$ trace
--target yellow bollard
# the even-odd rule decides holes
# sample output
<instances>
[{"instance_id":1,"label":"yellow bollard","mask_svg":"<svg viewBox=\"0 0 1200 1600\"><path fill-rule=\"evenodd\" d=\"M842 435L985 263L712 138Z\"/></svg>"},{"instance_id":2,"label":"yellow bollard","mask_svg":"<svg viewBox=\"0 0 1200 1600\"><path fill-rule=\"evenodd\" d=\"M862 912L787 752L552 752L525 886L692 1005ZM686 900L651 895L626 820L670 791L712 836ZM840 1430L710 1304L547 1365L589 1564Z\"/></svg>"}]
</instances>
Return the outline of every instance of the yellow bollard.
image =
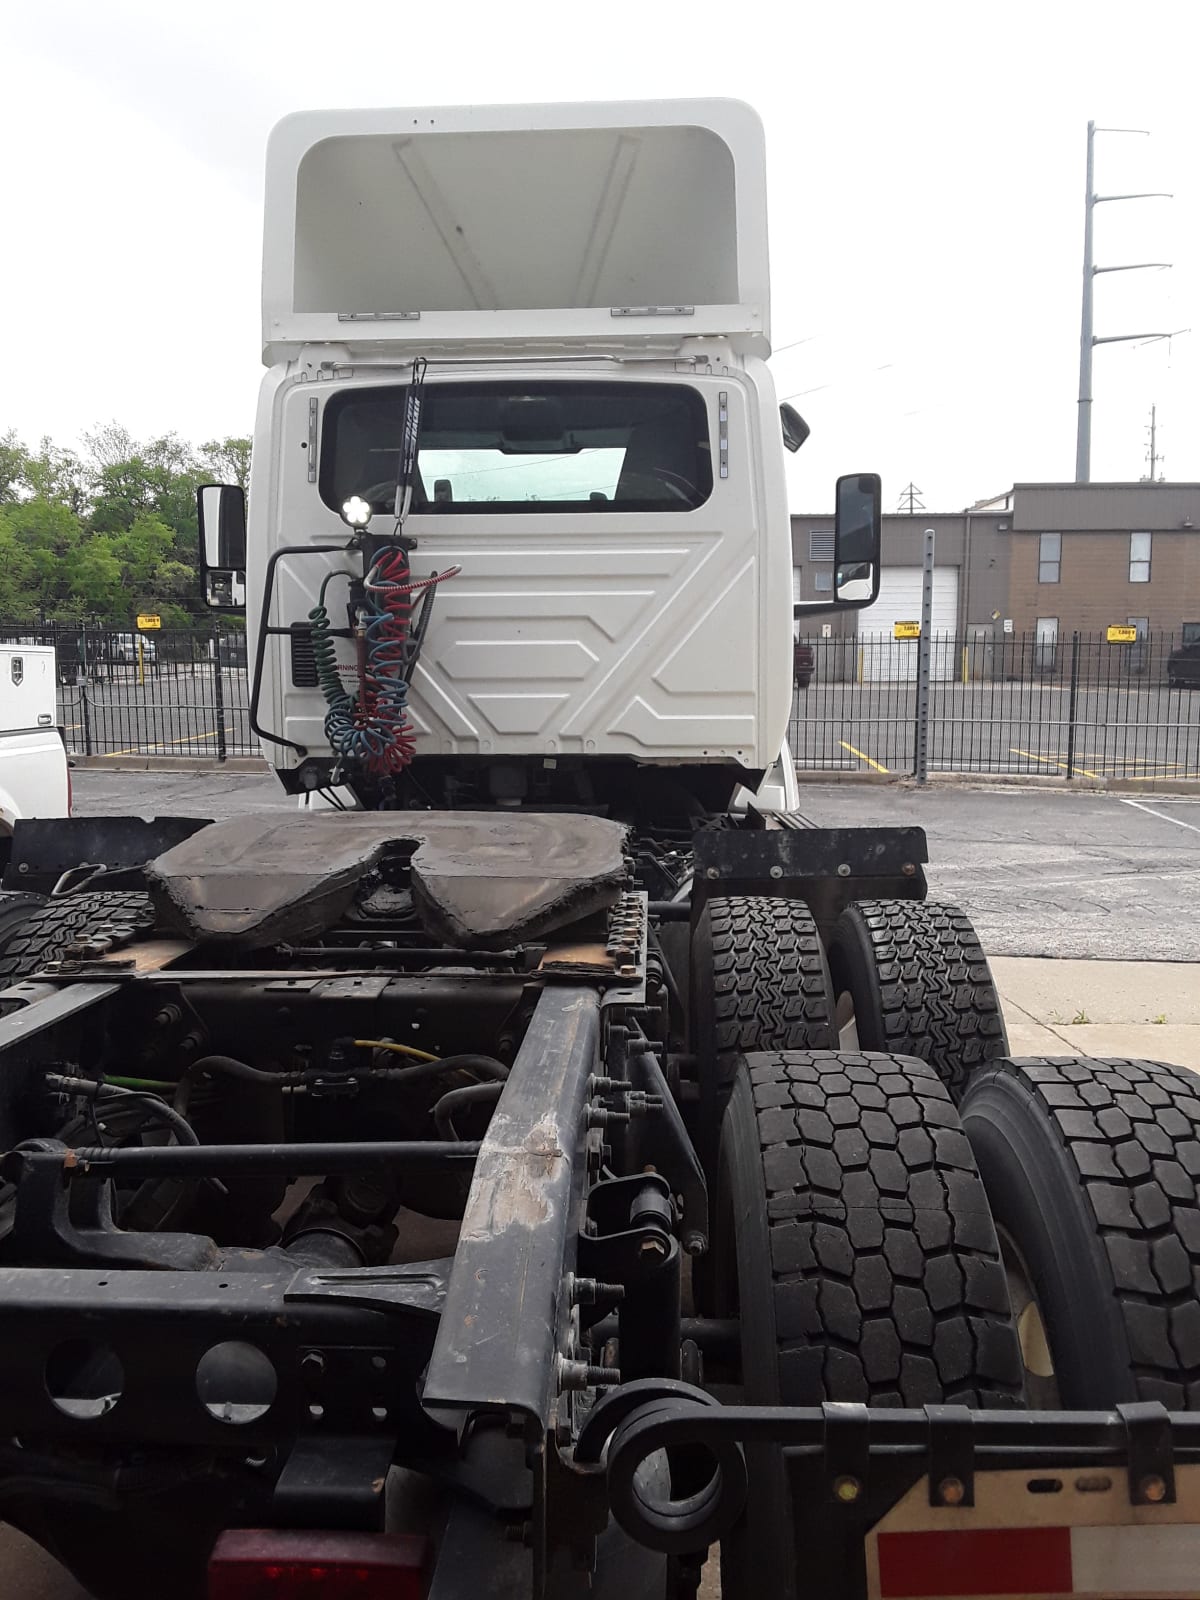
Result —
<instances>
[{"instance_id":1,"label":"yellow bollard","mask_svg":"<svg viewBox=\"0 0 1200 1600\"><path fill-rule=\"evenodd\" d=\"M144 686L144 642L142 637L139 633L138 638L138 659L139 677L138 675L139 686Z\"/></svg>"}]
</instances>

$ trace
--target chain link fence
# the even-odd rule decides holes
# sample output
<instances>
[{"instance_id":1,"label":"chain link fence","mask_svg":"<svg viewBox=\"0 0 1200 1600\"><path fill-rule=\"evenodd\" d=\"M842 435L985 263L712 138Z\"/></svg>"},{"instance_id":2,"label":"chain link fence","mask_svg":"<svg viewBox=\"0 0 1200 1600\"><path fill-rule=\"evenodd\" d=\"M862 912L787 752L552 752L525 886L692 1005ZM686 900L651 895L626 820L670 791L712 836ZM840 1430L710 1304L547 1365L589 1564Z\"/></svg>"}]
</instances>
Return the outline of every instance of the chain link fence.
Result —
<instances>
[{"instance_id":1,"label":"chain link fence","mask_svg":"<svg viewBox=\"0 0 1200 1600\"><path fill-rule=\"evenodd\" d=\"M1143 633L1130 641L1080 633L1061 639L1045 635L995 635L978 629L967 637L940 633L931 640L928 733L929 770L999 774L1043 774L1143 781L1200 778L1200 641L1165 633ZM805 639L814 660L809 686L795 689L790 744L798 768L811 770L874 771L904 776L916 771L919 642L866 633L855 637Z\"/></svg>"}]
</instances>

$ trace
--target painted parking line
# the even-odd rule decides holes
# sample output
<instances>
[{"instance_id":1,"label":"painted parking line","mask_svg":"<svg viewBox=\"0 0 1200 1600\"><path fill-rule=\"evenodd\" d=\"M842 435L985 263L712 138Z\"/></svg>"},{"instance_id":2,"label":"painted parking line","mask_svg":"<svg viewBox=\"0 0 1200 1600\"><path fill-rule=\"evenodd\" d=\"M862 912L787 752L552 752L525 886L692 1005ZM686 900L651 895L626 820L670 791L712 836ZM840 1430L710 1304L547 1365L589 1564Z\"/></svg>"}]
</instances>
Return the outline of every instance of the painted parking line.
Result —
<instances>
[{"instance_id":1,"label":"painted parking line","mask_svg":"<svg viewBox=\"0 0 1200 1600\"><path fill-rule=\"evenodd\" d=\"M1101 777L1116 778L1137 782L1154 782L1155 778L1200 777L1200 764L1194 759L1176 761L1155 759L1149 752L1144 755L1135 753L1122 761L1107 754L1076 751L1073 756L1077 771L1086 772L1079 764L1083 760L1090 761L1099 769L1095 775ZM1066 752L1058 750L1049 753L1062 766ZM1143 769L1141 773L1129 772L1130 767ZM1045 758L1033 756L1039 761Z\"/></svg>"},{"instance_id":2,"label":"painted parking line","mask_svg":"<svg viewBox=\"0 0 1200 1600\"><path fill-rule=\"evenodd\" d=\"M1200 765L1195 761L1158 761L1148 756L1144 758L1135 755L1125 762L1119 762L1102 754L1090 755L1086 752L1076 752L1074 756L1075 770L1085 774L1087 770L1078 764L1085 759L1093 762L1098 771L1086 775L1107 778L1115 778L1133 782L1153 782L1157 779L1200 777ZM1065 767L1064 752L1056 751L1050 754L1056 758L1055 764ZM1144 768L1141 773L1129 772L1131 766ZM1018 752L1030 756L1036 760L1046 760L1027 752Z\"/></svg>"},{"instance_id":3,"label":"painted parking line","mask_svg":"<svg viewBox=\"0 0 1200 1600\"><path fill-rule=\"evenodd\" d=\"M869 765L873 769L882 773L889 773L890 769L886 766L876 761L846 741L838 740L841 747Z\"/></svg>"},{"instance_id":4,"label":"painted parking line","mask_svg":"<svg viewBox=\"0 0 1200 1600\"><path fill-rule=\"evenodd\" d=\"M1067 772L1068 766L1067 762L1048 759L1018 747L1010 747L1010 752L1045 765L1055 767ZM1102 775L1076 764L1073 769L1081 775L1095 779Z\"/></svg>"},{"instance_id":5,"label":"painted parking line","mask_svg":"<svg viewBox=\"0 0 1200 1600\"><path fill-rule=\"evenodd\" d=\"M1155 809L1145 803L1123 797L1122 803L1152 816L1200 834L1200 826L1162 812Z\"/></svg>"},{"instance_id":6,"label":"painted parking line","mask_svg":"<svg viewBox=\"0 0 1200 1600\"><path fill-rule=\"evenodd\" d=\"M1115 772L1107 775L1123 779L1127 782L1153 783L1194 778L1200 778L1200 768L1180 763L1184 766L1184 771L1162 769L1155 773L1143 775L1130 775L1120 772Z\"/></svg>"},{"instance_id":7,"label":"painted parking line","mask_svg":"<svg viewBox=\"0 0 1200 1600\"><path fill-rule=\"evenodd\" d=\"M117 751L105 752L105 759L129 754L147 754L173 746L186 743L207 741L218 737L218 730L211 730L204 733L190 734L177 739L133 746Z\"/></svg>"}]
</instances>

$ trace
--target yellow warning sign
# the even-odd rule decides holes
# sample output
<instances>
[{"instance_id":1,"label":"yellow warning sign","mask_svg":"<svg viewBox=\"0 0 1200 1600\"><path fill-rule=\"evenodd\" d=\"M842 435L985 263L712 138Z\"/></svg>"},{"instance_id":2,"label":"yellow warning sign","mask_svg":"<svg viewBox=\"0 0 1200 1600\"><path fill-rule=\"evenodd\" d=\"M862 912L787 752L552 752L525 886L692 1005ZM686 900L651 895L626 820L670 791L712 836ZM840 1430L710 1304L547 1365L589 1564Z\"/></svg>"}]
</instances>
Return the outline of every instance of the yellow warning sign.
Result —
<instances>
[{"instance_id":1,"label":"yellow warning sign","mask_svg":"<svg viewBox=\"0 0 1200 1600\"><path fill-rule=\"evenodd\" d=\"M161 628L161 617L156 614L138 614L137 619L137 629L141 631L156 630Z\"/></svg>"},{"instance_id":2,"label":"yellow warning sign","mask_svg":"<svg viewBox=\"0 0 1200 1600\"><path fill-rule=\"evenodd\" d=\"M1137 627L1130 625L1110 625L1107 629L1107 643L1132 643L1137 641Z\"/></svg>"},{"instance_id":3,"label":"yellow warning sign","mask_svg":"<svg viewBox=\"0 0 1200 1600\"><path fill-rule=\"evenodd\" d=\"M894 626L894 638L898 640L904 640L919 639L921 631L920 621L895 621Z\"/></svg>"}]
</instances>

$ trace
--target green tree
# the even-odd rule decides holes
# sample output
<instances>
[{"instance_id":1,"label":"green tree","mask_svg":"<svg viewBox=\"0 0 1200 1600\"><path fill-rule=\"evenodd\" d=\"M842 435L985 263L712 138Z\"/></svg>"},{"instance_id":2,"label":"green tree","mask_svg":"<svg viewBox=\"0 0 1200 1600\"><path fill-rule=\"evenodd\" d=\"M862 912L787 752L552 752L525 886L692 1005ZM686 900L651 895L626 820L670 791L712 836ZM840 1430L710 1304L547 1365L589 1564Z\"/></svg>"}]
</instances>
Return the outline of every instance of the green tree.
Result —
<instances>
[{"instance_id":1,"label":"green tree","mask_svg":"<svg viewBox=\"0 0 1200 1600\"><path fill-rule=\"evenodd\" d=\"M36 611L36 605L31 607L29 599L32 571L28 552L11 523L12 507L0 505L0 616L6 619L17 620L28 619L32 610Z\"/></svg>"},{"instance_id":2,"label":"green tree","mask_svg":"<svg viewBox=\"0 0 1200 1600\"><path fill-rule=\"evenodd\" d=\"M43 437L36 451L27 452L21 484L27 498L43 500L66 508L77 518L85 516L89 505L90 474L86 466L75 451L55 446L48 437Z\"/></svg>"},{"instance_id":3,"label":"green tree","mask_svg":"<svg viewBox=\"0 0 1200 1600\"><path fill-rule=\"evenodd\" d=\"M82 539L70 565L69 575L70 591L76 612L91 614L107 619L120 616L126 599L122 576L122 565L113 548L113 540L109 535L98 534Z\"/></svg>"},{"instance_id":4,"label":"green tree","mask_svg":"<svg viewBox=\"0 0 1200 1600\"><path fill-rule=\"evenodd\" d=\"M28 460L28 452L17 437L15 430L11 429L0 437L0 505L11 503L19 498Z\"/></svg>"},{"instance_id":5,"label":"green tree","mask_svg":"<svg viewBox=\"0 0 1200 1600\"><path fill-rule=\"evenodd\" d=\"M12 429L0 437L0 614L32 620L39 612L69 619L88 614L127 628L137 610L159 611L165 624L182 624L206 614L200 599L197 572L196 488L212 478L245 484L249 473L250 441L237 435L211 440L198 450L174 432L140 442L121 424L112 421L85 435L85 454L59 447L46 437L30 450Z\"/></svg>"},{"instance_id":6,"label":"green tree","mask_svg":"<svg viewBox=\"0 0 1200 1600\"><path fill-rule=\"evenodd\" d=\"M239 485L245 491L248 487L251 461L252 441L246 437L228 436L220 440L209 441L200 447L200 454L203 465L210 472L213 479L222 483Z\"/></svg>"},{"instance_id":7,"label":"green tree","mask_svg":"<svg viewBox=\"0 0 1200 1600\"><path fill-rule=\"evenodd\" d=\"M7 505L0 513L13 542L25 576L26 609L32 615L41 611L52 615L71 595L71 558L77 554L81 532L79 521L67 506L44 498L36 498Z\"/></svg>"}]
</instances>

